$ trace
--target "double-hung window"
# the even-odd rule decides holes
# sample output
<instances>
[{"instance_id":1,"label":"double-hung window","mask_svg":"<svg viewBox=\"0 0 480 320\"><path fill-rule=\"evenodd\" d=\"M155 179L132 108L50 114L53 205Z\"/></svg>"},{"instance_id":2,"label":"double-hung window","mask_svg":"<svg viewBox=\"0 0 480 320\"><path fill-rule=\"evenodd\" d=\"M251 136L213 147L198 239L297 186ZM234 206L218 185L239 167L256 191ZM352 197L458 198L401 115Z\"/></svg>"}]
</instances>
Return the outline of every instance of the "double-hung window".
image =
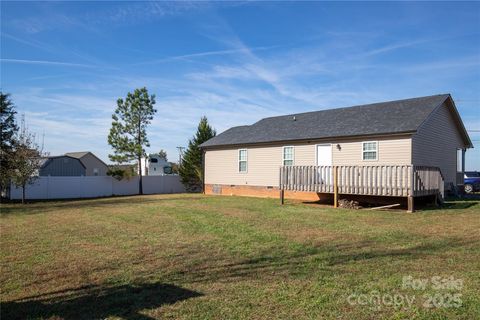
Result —
<instances>
[{"instance_id":1,"label":"double-hung window","mask_svg":"<svg viewBox=\"0 0 480 320\"><path fill-rule=\"evenodd\" d=\"M247 171L247 149L239 149L238 152L238 171L241 173L246 173Z\"/></svg>"},{"instance_id":2,"label":"double-hung window","mask_svg":"<svg viewBox=\"0 0 480 320\"><path fill-rule=\"evenodd\" d=\"M374 141L369 141L371 142L363 142L362 145L362 159L367 161L371 160L378 160L378 142Z\"/></svg>"},{"instance_id":3,"label":"double-hung window","mask_svg":"<svg viewBox=\"0 0 480 320\"><path fill-rule=\"evenodd\" d=\"M283 147L283 165L286 166L292 166L294 163L294 147L292 146L287 146Z\"/></svg>"}]
</instances>

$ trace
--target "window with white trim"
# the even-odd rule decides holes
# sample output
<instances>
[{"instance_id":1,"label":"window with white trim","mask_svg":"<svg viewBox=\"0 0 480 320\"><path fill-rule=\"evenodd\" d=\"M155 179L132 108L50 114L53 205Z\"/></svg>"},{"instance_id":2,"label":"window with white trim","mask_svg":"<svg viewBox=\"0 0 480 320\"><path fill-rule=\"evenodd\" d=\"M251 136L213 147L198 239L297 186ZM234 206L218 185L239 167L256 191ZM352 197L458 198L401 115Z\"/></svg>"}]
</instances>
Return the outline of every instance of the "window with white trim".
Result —
<instances>
[{"instance_id":1,"label":"window with white trim","mask_svg":"<svg viewBox=\"0 0 480 320\"><path fill-rule=\"evenodd\" d=\"M362 142L362 159L366 161L373 160L378 160L378 142L374 141L371 141L367 142Z\"/></svg>"},{"instance_id":2,"label":"window with white trim","mask_svg":"<svg viewBox=\"0 0 480 320\"><path fill-rule=\"evenodd\" d=\"M292 166L294 163L294 147L292 146L287 146L283 147L283 165L286 166Z\"/></svg>"},{"instance_id":3,"label":"window with white trim","mask_svg":"<svg viewBox=\"0 0 480 320\"><path fill-rule=\"evenodd\" d=\"M240 149L238 152L238 171L241 173L246 173L247 171L247 149Z\"/></svg>"}]
</instances>

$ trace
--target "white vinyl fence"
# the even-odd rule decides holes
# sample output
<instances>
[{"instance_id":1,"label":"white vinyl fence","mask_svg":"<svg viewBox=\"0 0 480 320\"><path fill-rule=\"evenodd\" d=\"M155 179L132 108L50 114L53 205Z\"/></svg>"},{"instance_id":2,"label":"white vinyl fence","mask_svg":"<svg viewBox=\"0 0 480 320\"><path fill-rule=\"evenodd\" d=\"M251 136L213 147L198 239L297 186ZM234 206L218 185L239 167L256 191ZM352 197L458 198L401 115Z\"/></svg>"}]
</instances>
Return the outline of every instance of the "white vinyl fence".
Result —
<instances>
[{"instance_id":1,"label":"white vinyl fence","mask_svg":"<svg viewBox=\"0 0 480 320\"><path fill-rule=\"evenodd\" d=\"M26 199L62 199L102 197L118 195L133 195L138 194L139 177L134 177L129 180L123 180L119 181L112 177L108 176L77 176L73 177L47 176L43 176L36 179L34 183L26 187ZM185 187L181 184L179 175L167 175L163 176L143 176L143 194L157 194L180 193L185 192ZM11 199L21 199L23 190L12 185L10 196Z\"/></svg>"}]
</instances>

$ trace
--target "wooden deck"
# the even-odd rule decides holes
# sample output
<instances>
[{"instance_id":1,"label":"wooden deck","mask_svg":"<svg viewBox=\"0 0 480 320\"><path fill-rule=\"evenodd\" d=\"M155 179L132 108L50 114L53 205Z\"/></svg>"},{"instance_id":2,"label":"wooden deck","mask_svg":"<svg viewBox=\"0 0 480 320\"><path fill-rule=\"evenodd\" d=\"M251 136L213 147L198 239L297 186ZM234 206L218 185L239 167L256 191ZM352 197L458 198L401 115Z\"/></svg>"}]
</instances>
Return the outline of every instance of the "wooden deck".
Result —
<instances>
[{"instance_id":1,"label":"wooden deck","mask_svg":"<svg viewBox=\"0 0 480 320\"><path fill-rule=\"evenodd\" d=\"M436 167L405 165L378 165L376 166L284 166L280 168L280 190L286 190L340 194L383 196L406 197L412 198L422 196L437 195L443 198L444 194L444 180L440 169ZM413 211L413 201L411 211Z\"/></svg>"}]
</instances>

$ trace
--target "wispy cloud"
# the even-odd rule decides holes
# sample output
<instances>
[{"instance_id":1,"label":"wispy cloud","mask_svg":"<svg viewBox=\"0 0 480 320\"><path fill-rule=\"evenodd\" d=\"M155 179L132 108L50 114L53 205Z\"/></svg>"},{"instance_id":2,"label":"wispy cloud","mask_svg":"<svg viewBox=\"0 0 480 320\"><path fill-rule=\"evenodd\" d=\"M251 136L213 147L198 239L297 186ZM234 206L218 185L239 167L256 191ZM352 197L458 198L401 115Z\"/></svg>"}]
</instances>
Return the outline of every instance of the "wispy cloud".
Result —
<instances>
[{"instance_id":1,"label":"wispy cloud","mask_svg":"<svg viewBox=\"0 0 480 320\"><path fill-rule=\"evenodd\" d=\"M47 65L66 66L74 67L91 68L95 68L98 66L83 64L76 63L57 61L37 60L15 59L4 58L0 58L0 62L10 63L29 64Z\"/></svg>"},{"instance_id":2,"label":"wispy cloud","mask_svg":"<svg viewBox=\"0 0 480 320\"><path fill-rule=\"evenodd\" d=\"M157 19L179 15L192 11L196 11L210 8L212 6L210 2L196 1L176 1L172 2L168 1L155 1L147 2L143 1L135 2L125 2L121 1L113 4L110 8L98 11L90 12L81 17L82 20L91 25L101 25L105 24L114 25L131 25L143 23Z\"/></svg>"},{"instance_id":3,"label":"wispy cloud","mask_svg":"<svg viewBox=\"0 0 480 320\"><path fill-rule=\"evenodd\" d=\"M434 61L433 62L413 64L401 69L402 72L409 73L414 73L437 72L440 70L446 71L454 69L470 69L472 73L478 74L478 67L480 67L480 56L470 56L453 59Z\"/></svg>"},{"instance_id":4,"label":"wispy cloud","mask_svg":"<svg viewBox=\"0 0 480 320\"><path fill-rule=\"evenodd\" d=\"M380 47L366 52L360 55L361 57L365 57L372 56L401 49L407 48L421 44L422 44L434 41L436 40L434 40L428 39L430 40L421 40L407 41L395 43Z\"/></svg>"},{"instance_id":5,"label":"wispy cloud","mask_svg":"<svg viewBox=\"0 0 480 320\"><path fill-rule=\"evenodd\" d=\"M37 9L39 14L34 16L28 16L24 18L16 18L7 20L9 26L24 33L33 35L52 30L59 29L63 29L83 26L80 21L71 15L64 14L51 8L49 3L42 3L35 8ZM9 18L6 14L5 18Z\"/></svg>"},{"instance_id":6,"label":"wispy cloud","mask_svg":"<svg viewBox=\"0 0 480 320\"><path fill-rule=\"evenodd\" d=\"M134 65L143 65L154 64L172 61L173 60L186 60L194 58L203 57L225 55L231 55L241 53L248 53L252 51L257 51L266 50L279 47L277 46L270 46L266 47L242 48L234 49L218 50L201 52L181 55L174 56L142 62L133 64Z\"/></svg>"},{"instance_id":7,"label":"wispy cloud","mask_svg":"<svg viewBox=\"0 0 480 320\"><path fill-rule=\"evenodd\" d=\"M197 10L212 6L207 2L191 2L187 1L171 2L166 1L162 2L147 2L143 1L135 2L120 1L118 2L110 2L110 5L105 7L93 5L89 6L93 10L84 10L74 15L67 11L63 10L61 6L46 2L37 4L35 8L38 14L19 18L15 18L7 20L8 26L25 34L35 35L54 30L63 30L75 28L79 28L92 32L96 32L96 27L100 25L106 25L113 26L139 24L156 19L182 14L193 10ZM8 19L7 15L2 15L2 19Z\"/></svg>"},{"instance_id":8,"label":"wispy cloud","mask_svg":"<svg viewBox=\"0 0 480 320\"><path fill-rule=\"evenodd\" d=\"M4 32L1 32L0 36L14 41L18 43L42 50L43 51L49 52L51 53L55 52L55 48L54 47L40 42L35 40L28 40L20 38Z\"/></svg>"}]
</instances>

